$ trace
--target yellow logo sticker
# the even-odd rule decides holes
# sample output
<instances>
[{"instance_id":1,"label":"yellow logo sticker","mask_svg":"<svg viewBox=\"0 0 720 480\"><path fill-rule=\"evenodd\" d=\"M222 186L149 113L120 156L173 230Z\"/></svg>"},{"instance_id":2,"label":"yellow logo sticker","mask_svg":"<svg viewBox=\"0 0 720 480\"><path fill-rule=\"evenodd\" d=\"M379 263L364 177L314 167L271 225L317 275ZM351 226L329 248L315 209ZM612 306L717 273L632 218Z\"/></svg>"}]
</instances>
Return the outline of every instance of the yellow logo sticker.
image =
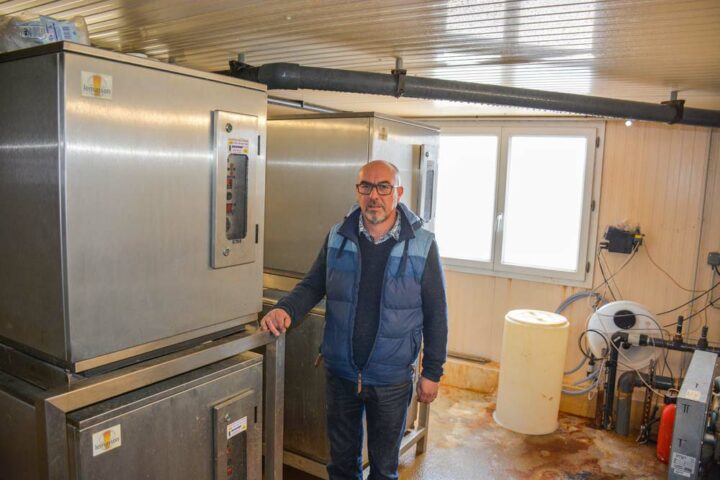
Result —
<instances>
[{"instance_id":1,"label":"yellow logo sticker","mask_svg":"<svg viewBox=\"0 0 720 480\"><path fill-rule=\"evenodd\" d=\"M81 91L83 96L105 99L112 99L112 76L108 75L91 72L81 71Z\"/></svg>"},{"instance_id":2,"label":"yellow logo sticker","mask_svg":"<svg viewBox=\"0 0 720 480\"><path fill-rule=\"evenodd\" d=\"M93 434L92 437L92 441L93 457L122 446L121 431L121 425L119 424L107 429Z\"/></svg>"}]
</instances>

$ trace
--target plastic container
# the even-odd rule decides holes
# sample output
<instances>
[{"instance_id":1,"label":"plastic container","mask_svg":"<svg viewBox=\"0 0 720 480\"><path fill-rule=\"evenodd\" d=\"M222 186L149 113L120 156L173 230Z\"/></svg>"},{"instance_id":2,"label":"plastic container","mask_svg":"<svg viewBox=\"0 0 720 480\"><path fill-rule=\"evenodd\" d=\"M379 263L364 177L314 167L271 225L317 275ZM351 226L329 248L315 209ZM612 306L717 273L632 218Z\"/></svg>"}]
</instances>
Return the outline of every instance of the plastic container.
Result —
<instances>
[{"instance_id":1,"label":"plastic container","mask_svg":"<svg viewBox=\"0 0 720 480\"><path fill-rule=\"evenodd\" d=\"M0 16L0 53L61 41L68 41L82 44L90 45L88 29L84 17L76 16L65 20L61 20L46 16L27 15L13 16Z\"/></svg>"},{"instance_id":2,"label":"plastic container","mask_svg":"<svg viewBox=\"0 0 720 480\"><path fill-rule=\"evenodd\" d=\"M524 434L539 435L553 433L557 428L557 424L569 328L569 323L565 317L554 313L535 310L513 310L507 313L505 319L500 366L497 406L493 416L495 421L503 427Z\"/></svg>"}]
</instances>

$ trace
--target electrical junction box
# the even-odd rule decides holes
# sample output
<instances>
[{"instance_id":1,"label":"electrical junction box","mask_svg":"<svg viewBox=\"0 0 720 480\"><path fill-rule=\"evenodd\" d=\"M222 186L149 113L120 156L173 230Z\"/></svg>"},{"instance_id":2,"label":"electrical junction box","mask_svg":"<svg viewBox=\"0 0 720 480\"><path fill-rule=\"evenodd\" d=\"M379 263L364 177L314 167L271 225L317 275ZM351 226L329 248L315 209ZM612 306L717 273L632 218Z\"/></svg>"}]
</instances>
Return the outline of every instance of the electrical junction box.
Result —
<instances>
[{"instance_id":1,"label":"electrical junction box","mask_svg":"<svg viewBox=\"0 0 720 480\"><path fill-rule=\"evenodd\" d=\"M610 226L606 231L604 237L607 242L607 248L609 252L629 254L642 243L644 235L640 233L639 229L634 232L629 231Z\"/></svg>"},{"instance_id":2,"label":"electrical junction box","mask_svg":"<svg viewBox=\"0 0 720 480\"><path fill-rule=\"evenodd\" d=\"M720 252L709 252L708 257L707 263L712 266L720 266Z\"/></svg>"}]
</instances>

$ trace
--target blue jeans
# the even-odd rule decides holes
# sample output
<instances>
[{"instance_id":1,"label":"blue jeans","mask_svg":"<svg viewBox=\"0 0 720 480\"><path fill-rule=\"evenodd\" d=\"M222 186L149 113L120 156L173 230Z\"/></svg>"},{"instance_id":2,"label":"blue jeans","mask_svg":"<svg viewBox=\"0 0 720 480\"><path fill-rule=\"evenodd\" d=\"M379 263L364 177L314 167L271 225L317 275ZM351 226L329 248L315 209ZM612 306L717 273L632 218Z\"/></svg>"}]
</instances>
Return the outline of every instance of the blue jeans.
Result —
<instances>
[{"instance_id":1,"label":"blue jeans","mask_svg":"<svg viewBox=\"0 0 720 480\"><path fill-rule=\"evenodd\" d=\"M363 386L361 393L357 394L357 384L340 378L328 373L326 390L327 404L327 428L330 445L331 460L327 468L330 480L362 480L363 413L366 415L368 435L368 448L370 467L370 475L368 480L398 480L399 449L405 429L407 410L412 397L412 382L387 386Z\"/></svg>"}]
</instances>

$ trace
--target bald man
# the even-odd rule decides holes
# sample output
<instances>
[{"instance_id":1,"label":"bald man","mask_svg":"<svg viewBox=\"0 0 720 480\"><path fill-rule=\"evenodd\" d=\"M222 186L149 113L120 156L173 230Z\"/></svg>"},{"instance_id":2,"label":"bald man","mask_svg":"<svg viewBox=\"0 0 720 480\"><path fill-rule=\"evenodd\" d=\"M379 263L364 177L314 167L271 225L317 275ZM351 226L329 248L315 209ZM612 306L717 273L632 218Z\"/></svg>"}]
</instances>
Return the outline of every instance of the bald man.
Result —
<instances>
[{"instance_id":1,"label":"bald man","mask_svg":"<svg viewBox=\"0 0 720 480\"><path fill-rule=\"evenodd\" d=\"M406 412L412 396L413 366L423 344L422 374L417 384L418 400L429 404L436 398L447 351L447 311L444 283L437 246L431 233L422 228L422 220L400 201L404 193L398 169L389 162L377 160L367 163L358 173L356 191L357 204L341 222L332 227L324 245L307 276L261 320L262 328L278 335L305 316L323 297L327 295L325 331L321 350L327 373L327 426L332 460L326 468L331 480L349 479L362 480L363 413L366 415L371 480L398 479L399 450L406 423Z\"/></svg>"}]
</instances>

